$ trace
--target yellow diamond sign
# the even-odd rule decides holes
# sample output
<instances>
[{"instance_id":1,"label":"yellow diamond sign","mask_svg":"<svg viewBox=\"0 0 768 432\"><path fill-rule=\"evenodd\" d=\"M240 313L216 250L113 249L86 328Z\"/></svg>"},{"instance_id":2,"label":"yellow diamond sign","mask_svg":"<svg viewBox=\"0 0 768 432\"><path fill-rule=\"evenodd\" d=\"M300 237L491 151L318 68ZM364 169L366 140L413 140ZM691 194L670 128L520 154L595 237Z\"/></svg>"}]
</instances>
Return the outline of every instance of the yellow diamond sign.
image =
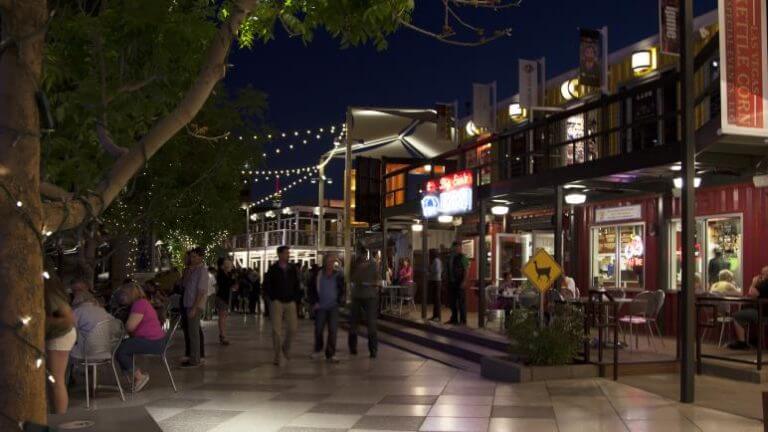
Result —
<instances>
[{"instance_id":1,"label":"yellow diamond sign","mask_svg":"<svg viewBox=\"0 0 768 432\"><path fill-rule=\"evenodd\" d=\"M531 282L535 286L542 292L547 291L552 285L562 274L562 269L552 256L543 249L539 248L532 258L523 266L522 272Z\"/></svg>"}]
</instances>

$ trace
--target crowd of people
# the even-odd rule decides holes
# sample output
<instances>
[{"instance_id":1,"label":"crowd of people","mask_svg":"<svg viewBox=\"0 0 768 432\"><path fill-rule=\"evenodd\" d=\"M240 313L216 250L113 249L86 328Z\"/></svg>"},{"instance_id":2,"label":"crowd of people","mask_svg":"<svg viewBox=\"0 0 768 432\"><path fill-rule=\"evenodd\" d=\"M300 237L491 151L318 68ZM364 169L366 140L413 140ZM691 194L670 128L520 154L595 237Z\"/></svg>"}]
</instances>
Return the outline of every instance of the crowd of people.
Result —
<instances>
[{"instance_id":1,"label":"crowd of people","mask_svg":"<svg viewBox=\"0 0 768 432\"><path fill-rule=\"evenodd\" d=\"M99 324L114 320L122 321L126 337L121 341L115 355L115 360L133 391L138 393L148 385L151 376L145 371L134 367L134 355L161 354L167 338L164 323L177 319L184 334L185 352L179 367L198 367L205 364L205 342L200 320L217 317L219 343L223 346L231 345L227 335L227 322L231 313L261 314L270 319L274 350L274 365L282 366L290 360L292 343L298 327L298 320L308 314L315 322L315 345L311 358L339 362L336 346L340 309L346 302L345 281L339 257L332 253L324 254L321 266L298 265L289 261L290 251L287 245L277 249L278 260L266 270L263 285L255 271L235 267L229 257L218 258L216 267L207 267L204 249L196 248L187 251L183 270L174 268L159 273L142 284L130 279L106 295L97 295L90 280L75 277L66 284L54 273L45 283L46 327L46 344L48 367L53 377L50 394L54 413L65 413L68 405L67 372L72 364L70 358L81 359L86 356L86 341ZM349 353L357 355L357 328L363 321L367 322L369 356L375 359L378 349L376 330L378 287L381 281L379 266L362 248L354 261L351 292Z\"/></svg>"}]
</instances>

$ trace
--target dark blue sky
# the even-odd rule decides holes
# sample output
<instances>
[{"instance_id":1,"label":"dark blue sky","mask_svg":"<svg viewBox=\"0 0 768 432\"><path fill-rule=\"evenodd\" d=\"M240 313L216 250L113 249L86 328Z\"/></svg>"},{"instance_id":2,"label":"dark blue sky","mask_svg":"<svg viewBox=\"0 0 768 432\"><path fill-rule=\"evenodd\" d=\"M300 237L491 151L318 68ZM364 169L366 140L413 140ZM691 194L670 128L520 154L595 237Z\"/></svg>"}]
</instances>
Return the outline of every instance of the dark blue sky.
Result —
<instances>
[{"instance_id":1,"label":"dark blue sky","mask_svg":"<svg viewBox=\"0 0 768 432\"><path fill-rule=\"evenodd\" d=\"M618 49L658 32L657 0L523 0L521 7L494 12L466 7L457 9L472 24L489 29L512 27L512 36L475 48L449 46L403 28L391 37L388 49L380 52L370 45L345 49L323 32L318 32L313 42L306 46L298 39L289 38L281 28L275 39L265 45L257 43L251 50L236 50L231 59L234 66L226 79L232 89L249 84L267 93L269 102L267 121L274 128L287 131L313 129L343 122L347 106L433 107L435 102L457 100L464 115L466 102L471 100L471 83L497 81L500 100L517 91L517 58L547 57L547 77L555 76L578 65L578 27L609 27L609 51ZM330 147L331 142L313 140L306 146L297 147L298 151L284 152L277 158L272 151L266 165L268 169L292 168L315 163L320 155ZM442 25L443 13L441 0L418 0L413 22L439 32ZM285 195L286 204L316 199L316 186L297 187ZM341 162L335 162L331 169L333 197L341 197ZM716 7L716 0L694 0L697 16ZM255 186L254 197L259 198L274 191L274 183L259 183ZM461 27L453 22L454 30ZM273 144L265 147L274 150Z\"/></svg>"}]
</instances>

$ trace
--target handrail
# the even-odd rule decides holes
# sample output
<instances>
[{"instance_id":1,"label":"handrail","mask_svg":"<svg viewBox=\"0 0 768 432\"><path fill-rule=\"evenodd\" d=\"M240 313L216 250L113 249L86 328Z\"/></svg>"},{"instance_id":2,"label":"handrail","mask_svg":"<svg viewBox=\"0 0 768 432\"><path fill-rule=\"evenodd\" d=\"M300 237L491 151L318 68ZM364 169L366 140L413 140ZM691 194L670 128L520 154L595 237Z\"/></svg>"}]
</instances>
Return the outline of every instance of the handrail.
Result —
<instances>
[{"instance_id":1,"label":"handrail","mask_svg":"<svg viewBox=\"0 0 768 432\"><path fill-rule=\"evenodd\" d=\"M618 304L610 293L604 290L590 289L588 292L588 303L590 307L590 313L585 318L586 321L591 314L594 323L595 311L597 311L597 319L596 326L598 329L598 359L597 363L600 370L600 375L604 376L605 372L604 370L603 355L604 343L603 339L604 335L604 329L610 328L614 328L613 349L613 379L618 381L618 335L619 331L618 312ZM602 307L607 303L611 306L614 318L613 324L609 323L607 319L606 307ZM603 300L607 298L608 302ZM594 304L598 305L597 309Z\"/></svg>"}]
</instances>

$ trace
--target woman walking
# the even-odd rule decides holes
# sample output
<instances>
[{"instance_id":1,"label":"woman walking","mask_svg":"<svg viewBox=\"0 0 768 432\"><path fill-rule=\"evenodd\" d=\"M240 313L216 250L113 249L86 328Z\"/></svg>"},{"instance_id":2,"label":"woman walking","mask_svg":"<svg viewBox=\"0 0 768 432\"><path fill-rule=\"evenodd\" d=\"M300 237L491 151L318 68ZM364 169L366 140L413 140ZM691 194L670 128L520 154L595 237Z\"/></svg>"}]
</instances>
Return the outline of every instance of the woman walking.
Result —
<instances>
[{"instance_id":1,"label":"woman walking","mask_svg":"<svg viewBox=\"0 0 768 432\"><path fill-rule=\"evenodd\" d=\"M51 271L49 276L44 282L44 293L46 318L45 323L45 331L47 366L53 378L51 382L51 396L54 413L61 414L66 413L68 406L68 393L65 382L65 376L70 352L76 342L77 334L74 325L75 321L73 312L69 305L68 297L60 279Z\"/></svg>"}]
</instances>

